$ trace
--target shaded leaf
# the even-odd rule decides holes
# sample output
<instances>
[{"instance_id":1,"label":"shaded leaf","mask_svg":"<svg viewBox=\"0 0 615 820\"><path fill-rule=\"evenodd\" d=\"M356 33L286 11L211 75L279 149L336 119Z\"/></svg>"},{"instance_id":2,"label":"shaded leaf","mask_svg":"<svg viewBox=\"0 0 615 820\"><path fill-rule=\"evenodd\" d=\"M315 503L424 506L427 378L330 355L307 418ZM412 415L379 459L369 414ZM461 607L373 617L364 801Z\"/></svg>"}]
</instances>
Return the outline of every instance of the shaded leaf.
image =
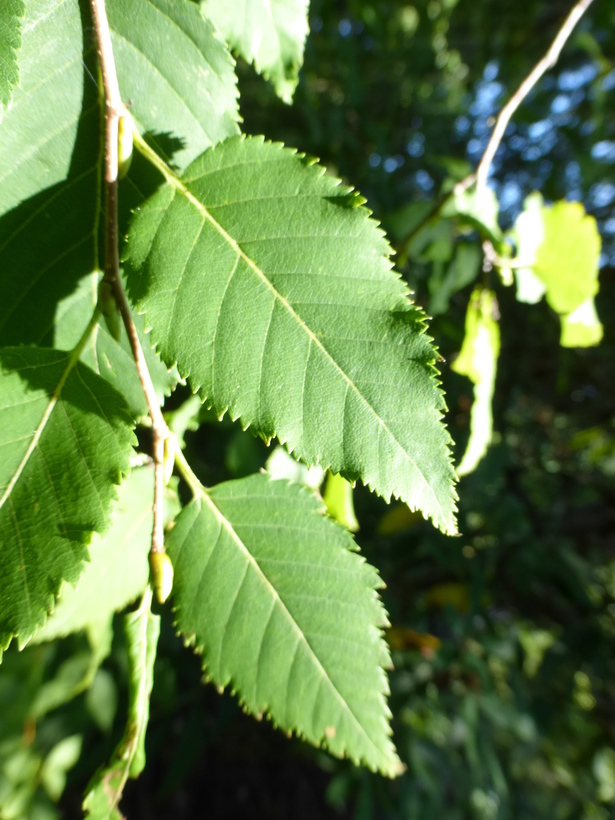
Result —
<instances>
[{"instance_id":1,"label":"shaded leaf","mask_svg":"<svg viewBox=\"0 0 615 820\"><path fill-rule=\"evenodd\" d=\"M473 282L476 278L481 266L482 254L479 246L475 243L462 242L457 245L454 257L442 278L435 276L435 270L430 278L429 283L430 297L428 312L433 316L448 312L450 297Z\"/></svg>"},{"instance_id":2,"label":"shaded leaf","mask_svg":"<svg viewBox=\"0 0 615 820\"><path fill-rule=\"evenodd\" d=\"M128 658L129 688L128 718L125 732L108 765L99 770L89 785L83 803L84 809L92 820L122 820L118 807L127 778L137 778L145 766L144 742L149 716L149 700L153 684L154 665L160 628L160 617L151 613L151 592L149 588L138 610L125 616L124 623Z\"/></svg>"},{"instance_id":3,"label":"shaded leaf","mask_svg":"<svg viewBox=\"0 0 615 820\"><path fill-rule=\"evenodd\" d=\"M379 627L387 626L386 613L374 590L382 585L375 570L353 552L354 543L348 532L323 515L318 497L302 487L258 475L226 483L196 497L179 515L167 541L175 569L176 626L203 656L205 672L219 686L231 685L247 709L257 715L266 712L281 729L293 730L312 743L323 745L335 755L348 757L392 777L400 772L400 764L391 741L385 697L389 690L383 666L389 666L389 655Z\"/></svg>"},{"instance_id":4,"label":"shaded leaf","mask_svg":"<svg viewBox=\"0 0 615 820\"><path fill-rule=\"evenodd\" d=\"M200 14L198 6L188 0L107 0L107 11L122 100L130 105L130 112L139 130L149 132L158 152L182 168L208 147L227 137L238 133L238 94L233 59L212 24ZM171 153L169 144L175 148Z\"/></svg>"},{"instance_id":5,"label":"shaded leaf","mask_svg":"<svg viewBox=\"0 0 615 820\"><path fill-rule=\"evenodd\" d=\"M21 0L5 0L0 6L0 122L2 122L3 108L7 108L11 105L13 90L19 86L19 76L18 53L21 47L21 22L26 12L25 3Z\"/></svg>"},{"instance_id":6,"label":"shaded leaf","mask_svg":"<svg viewBox=\"0 0 615 820\"><path fill-rule=\"evenodd\" d=\"M449 438L440 420L444 405L435 370L436 351L425 333L425 315L408 300L406 287L390 269L389 247L367 210L338 203L349 191L317 165L305 163L301 155L257 138L233 138L205 153L188 168L182 180L168 174L168 183L145 203L132 224L126 251L128 289L139 311L144 312L155 345L168 366L173 364L220 417L227 411L266 438L276 436L304 462L328 467L352 481L359 478L388 500L392 494L427 513L444 532L455 532L455 496L448 450Z\"/></svg>"},{"instance_id":7,"label":"shaded leaf","mask_svg":"<svg viewBox=\"0 0 615 820\"><path fill-rule=\"evenodd\" d=\"M98 188L100 149L99 89L92 78L97 76L94 44L84 42L84 28L79 3L73 0L53 4L45 0L28 0L23 27L23 43L19 58L21 82L0 130L0 344L39 343L52 329L57 302L72 292L83 275L98 269L96 247L99 213Z\"/></svg>"},{"instance_id":8,"label":"shaded leaf","mask_svg":"<svg viewBox=\"0 0 615 820\"><path fill-rule=\"evenodd\" d=\"M492 402L495 385L497 364L500 348L500 333L498 321L498 307L494 292L478 288L472 294L466 315L465 336L461 352L451 367L454 371L469 378L474 384L474 401L472 406L470 422L470 438L464 455L457 469L458 476L463 476L473 471L486 452L492 437L493 423Z\"/></svg>"},{"instance_id":9,"label":"shaded leaf","mask_svg":"<svg viewBox=\"0 0 615 820\"><path fill-rule=\"evenodd\" d=\"M0 349L0 570L3 580L3 595L0 602L0 647L5 648L16 635L21 646L27 643L53 606L62 581L75 583L84 569L88 554L87 547L93 532L105 533L109 525L109 507L116 494L115 485L128 470L133 441L132 422L123 398L104 381L85 366L75 362L74 355L51 350L24 347Z\"/></svg>"},{"instance_id":10,"label":"shaded leaf","mask_svg":"<svg viewBox=\"0 0 615 820\"><path fill-rule=\"evenodd\" d=\"M114 340L103 323L99 323L81 356L81 360L108 382L124 396L135 419L145 417L149 412L130 346L125 328L121 322L119 343ZM71 350L82 334L96 304L99 275L95 273L83 278L74 293L58 302L52 332L42 341L52 344L55 349ZM135 314L134 320L152 381L161 406L175 387L180 376L175 368L169 370L152 349L149 338L143 329L143 319Z\"/></svg>"},{"instance_id":11,"label":"shaded leaf","mask_svg":"<svg viewBox=\"0 0 615 820\"><path fill-rule=\"evenodd\" d=\"M115 611L119 611L143 593L149 578L148 555L151 541L154 480L152 467L143 467L133 471L120 487L117 500L112 509L112 525L105 536L94 535L89 550L91 559L76 588L66 583L61 588L55 610L44 626L33 638L34 643L52 639L107 622ZM178 511L177 500L171 497L173 513ZM167 488L167 496L171 495L171 490Z\"/></svg>"},{"instance_id":12,"label":"shaded leaf","mask_svg":"<svg viewBox=\"0 0 615 820\"><path fill-rule=\"evenodd\" d=\"M255 69L272 82L277 93L285 102L290 103L298 81L298 74L303 61L304 44L308 33L308 14L309 0L201 0L203 14L214 22L232 49L237 52L249 63L254 63Z\"/></svg>"}]
</instances>

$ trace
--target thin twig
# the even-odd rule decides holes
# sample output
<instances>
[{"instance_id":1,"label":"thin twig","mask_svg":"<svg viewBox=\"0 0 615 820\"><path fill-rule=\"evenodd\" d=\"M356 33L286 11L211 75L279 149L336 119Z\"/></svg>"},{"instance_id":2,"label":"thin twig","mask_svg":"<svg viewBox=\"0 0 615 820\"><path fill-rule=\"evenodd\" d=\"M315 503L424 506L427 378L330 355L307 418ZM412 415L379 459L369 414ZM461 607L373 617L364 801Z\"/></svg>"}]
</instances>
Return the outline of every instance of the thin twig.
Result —
<instances>
[{"instance_id":1,"label":"thin twig","mask_svg":"<svg viewBox=\"0 0 615 820\"><path fill-rule=\"evenodd\" d=\"M145 396L152 425L153 453L155 468L155 482L151 552L164 552L163 515L164 473L163 463L164 455L164 441L170 434L162 414L119 273L119 242L117 204L118 198L118 123L123 108L116 71L104 0L91 0L91 4L102 74L105 104L105 279L110 284L127 333L139 377Z\"/></svg>"},{"instance_id":2,"label":"thin twig","mask_svg":"<svg viewBox=\"0 0 615 820\"><path fill-rule=\"evenodd\" d=\"M490 167L508 124L513 114L544 73L556 64L563 47L570 36L577 23L590 5L593 0L579 0L573 8L562 25L546 54L536 65L522 83L498 115L490 140L478 166L476 174L477 186L479 190L486 185Z\"/></svg>"}]
</instances>

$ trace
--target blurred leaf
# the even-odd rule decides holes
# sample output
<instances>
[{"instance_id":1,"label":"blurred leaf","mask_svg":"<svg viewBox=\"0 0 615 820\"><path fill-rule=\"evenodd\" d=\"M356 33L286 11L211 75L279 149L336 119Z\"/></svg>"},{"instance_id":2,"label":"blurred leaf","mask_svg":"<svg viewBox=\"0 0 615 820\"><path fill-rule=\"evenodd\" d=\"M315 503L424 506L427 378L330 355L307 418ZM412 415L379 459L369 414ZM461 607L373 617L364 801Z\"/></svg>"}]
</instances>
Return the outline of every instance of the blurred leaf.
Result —
<instances>
[{"instance_id":1,"label":"blurred leaf","mask_svg":"<svg viewBox=\"0 0 615 820\"><path fill-rule=\"evenodd\" d=\"M388 536L401 532L425 520L421 513L417 511L413 511L405 504L396 504L390 506L379 521L377 532L380 535Z\"/></svg>"},{"instance_id":2,"label":"blurred leaf","mask_svg":"<svg viewBox=\"0 0 615 820\"><path fill-rule=\"evenodd\" d=\"M441 211L442 217L458 217L462 221L477 229L483 236L487 238L496 246L502 242L503 235L498 223L499 205L495 192L490 187L480 187L473 186L459 194L455 194L444 206Z\"/></svg>"},{"instance_id":3,"label":"blurred leaf","mask_svg":"<svg viewBox=\"0 0 615 820\"><path fill-rule=\"evenodd\" d=\"M149 706L160 625L160 617L151 613L151 590L148 586L139 609L124 618L129 670L129 701L127 726L123 737L113 754L111 761L96 774L87 788L83 803L84 809L92 820L122 820L118 807L127 778L137 778L145 766L145 735L149 718Z\"/></svg>"},{"instance_id":4,"label":"blurred leaf","mask_svg":"<svg viewBox=\"0 0 615 820\"><path fill-rule=\"evenodd\" d=\"M460 612L467 612L470 607L470 594L468 586L465 584L453 582L436 585L432 587L425 593L424 598L425 604L430 608L444 608L450 605Z\"/></svg>"},{"instance_id":5,"label":"blurred leaf","mask_svg":"<svg viewBox=\"0 0 615 820\"><path fill-rule=\"evenodd\" d=\"M116 713L118 700L117 687L111 674L106 669L99 669L86 695L86 704L88 711L101 731L109 732L112 727Z\"/></svg>"},{"instance_id":6,"label":"blurred leaf","mask_svg":"<svg viewBox=\"0 0 615 820\"><path fill-rule=\"evenodd\" d=\"M318 490L324 481L325 475L325 471L319 465L315 465L309 468L305 465L297 461L281 446L277 446L268 459L265 466L266 472L275 480L285 479L310 488L314 490Z\"/></svg>"},{"instance_id":7,"label":"blurred leaf","mask_svg":"<svg viewBox=\"0 0 615 820\"><path fill-rule=\"evenodd\" d=\"M357 532L359 529L359 524L356 518L353 501L353 488L351 484L338 474L329 472L323 499L329 515L351 532Z\"/></svg>"},{"instance_id":8,"label":"blurred leaf","mask_svg":"<svg viewBox=\"0 0 615 820\"><path fill-rule=\"evenodd\" d=\"M439 280L433 273L429 280L430 301L428 311L433 316L445 313L449 310L449 301L451 296L473 282L481 269L482 253L478 244L463 242L456 246L455 255L443 278Z\"/></svg>"},{"instance_id":9,"label":"blurred leaf","mask_svg":"<svg viewBox=\"0 0 615 820\"><path fill-rule=\"evenodd\" d=\"M570 314L561 316L561 335L560 344L564 347L589 347L599 344L603 337L603 327L597 315L593 297L582 304Z\"/></svg>"},{"instance_id":10,"label":"blurred leaf","mask_svg":"<svg viewBox=\"0 0 615 820\"><path fill-rule=\"evenodd\" d=\"M593 298L598 291L598 276L601 241L595 218L586 214L582 203L561 201L546 207L539 192L535 192L526 199L524 210L517 219L513 233L517 243L518 261L528 266L516 270L519 301L536 302L546 293L547 302L559 314L568 315L585 305L580 319L564 320L561 339L582 340L597 339L599 324L594 310L592 317ZM572 342L564 346L576 346Z\"/></svg>"},{"instance_id":11,"label":"blurred leaf","mask_svg":"<svg viewBox=\"0 0 615 820\"><path fill-rule=\"evenodd\" d=\"M465 336L461 352L450 368L456 372L469 378L474 384L474 401L472 406L470 424L470 437L466 451L457 469L458 476L463 476L473 471L486 452L492 437L493 427L492 401L495 385L497 362L500 350L500 333L498 321L499 314L495 293L478 287L472 294L466 315Z\"/></svg>"},{"instance_id":12,"label":"blurred leaf","mask_svg":"<svg viewBox=\"0 0 615 820\"><path fill-rule=\"evenodd\" d=\"M439 649L442 643L440 639L435 636L428 633L421 633L411 629L394 625L387 629L386 634L388 642L392 650L403 650L416 648L420 650L431 650L432 653Z\"/></svg>"},{"instance_id":13,"label":"blurred leaf","mask_svg":"<svg viewBox=\"0 0 615 820\"><path fill-rule=\"evenodd\" d=\"M67 773L77 762L81 754L82 740L82 735L72 735L59 742L51 751L45 759L40 774L41 781L51 799L57 802L61 796L66 785Z\"/></svg>"}]
</instances>

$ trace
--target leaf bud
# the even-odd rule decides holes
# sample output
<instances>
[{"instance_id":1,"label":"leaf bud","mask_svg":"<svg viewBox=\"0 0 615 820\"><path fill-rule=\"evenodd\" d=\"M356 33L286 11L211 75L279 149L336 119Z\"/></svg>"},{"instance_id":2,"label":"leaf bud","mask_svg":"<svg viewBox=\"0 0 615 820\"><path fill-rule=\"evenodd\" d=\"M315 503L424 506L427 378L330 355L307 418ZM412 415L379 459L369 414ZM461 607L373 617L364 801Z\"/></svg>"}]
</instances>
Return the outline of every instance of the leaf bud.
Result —
<instances>
[{"instance_id":1,"label":"leaf bud","mask_svg":"<svg viewBox=\"0 0 615 820\"><path fill-rule=\"evenodd\" d=\"M163 605L168 598L173 588L173 580L174 572L171 560L166 552L150 552L149 557L150 568L152 584L154 588L158 602Z\"/></svg>"},{"instance_id":2,"label":"leaf bud","mask_svg":"<svg viewBox=\"0 0 615 820\"><path fill-rule=\"evenodd\" d=\"M132 118L129 112L124 110L119 118L118 125L118 178L121 179L126 176L131 165L133 149L133 136L132 129L133 125Z\"/></svg>"}]
</instances>

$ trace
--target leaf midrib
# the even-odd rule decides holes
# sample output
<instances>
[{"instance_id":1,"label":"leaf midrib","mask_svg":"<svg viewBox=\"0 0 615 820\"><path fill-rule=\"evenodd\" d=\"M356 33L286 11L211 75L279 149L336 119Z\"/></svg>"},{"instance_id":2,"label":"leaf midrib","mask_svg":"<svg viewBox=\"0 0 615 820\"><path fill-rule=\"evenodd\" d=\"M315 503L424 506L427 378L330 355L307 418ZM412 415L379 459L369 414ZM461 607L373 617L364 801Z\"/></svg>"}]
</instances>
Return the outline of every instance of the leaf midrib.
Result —
<instances>
[{"instance_id":1,"label":"leaf midrib","mask_svg":"<svg viewBox=\"0 0 615 820\"><path fill-rule=\"evenodd\" d=\"M441 517L442 524L449 530L448 518L434 490L417 463L397 439L386 423L375 410L367 399L326 349L320 340L296 312L291 305L279 292L260 268L245 252L238 243L209 212L206 206L195 197L180 178L159 158L160 167L169 184L185 197L190 204L201 214L262 281L275 297L290 314L304 331L310 341L316 345L326 358L334 367L375 418L380 426L387 434L406 458L414 467L417 473L433 498Z\"/></svg>"},{"instance_id":2,"label":"leaf midrib","mask_svg":"<svg viewBox=\"0 0 615 820\"><path fill-rule=\"evenodd\" d=\"M245 554L248 562L256 571L262 582L269 591L275 603L277 601L300 640L306 646L313 661L321 673L322 679L326 680L343 709L347 712L370 745L376 752L378 756L387 757L386 753L379 748L366 731L346 700L335 685L308 641L305 634L298 624L275 588L264 572L255 558L239 536L231 523L224 515L207 492L203 490L201 494L201 500L205 502L214 514L223 528L227 530L232 539L238 546L241 552Z\"/></svg>"}]
</instances>

